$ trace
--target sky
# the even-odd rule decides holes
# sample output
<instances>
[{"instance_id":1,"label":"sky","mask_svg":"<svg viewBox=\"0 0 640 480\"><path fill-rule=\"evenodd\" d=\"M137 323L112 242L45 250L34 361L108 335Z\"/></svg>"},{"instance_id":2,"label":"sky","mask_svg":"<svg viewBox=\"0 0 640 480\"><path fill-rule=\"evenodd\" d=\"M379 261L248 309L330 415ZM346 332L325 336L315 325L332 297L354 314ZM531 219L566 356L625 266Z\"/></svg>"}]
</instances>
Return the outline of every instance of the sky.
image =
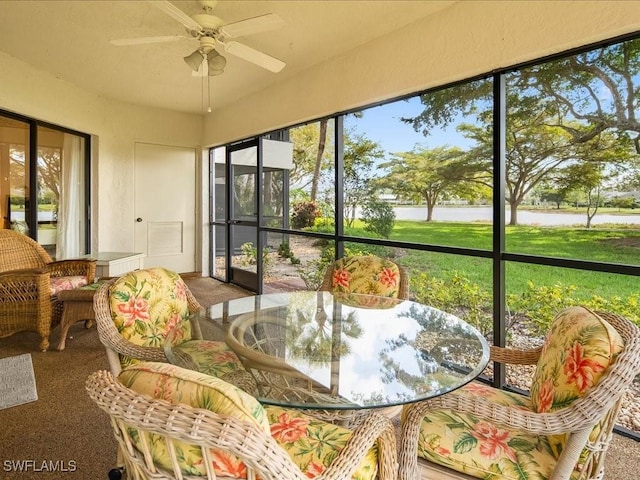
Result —
<instances>
[{"instance_id":1,"label":"sky","mask_svg":"<svg viewBox=\"0 0 640 480\"><path fill-rule=\"evenodd\" d=\"M379 144L388 153L411 151L418 144L430 148L443 145L457 146L463 148L468 147L471 143L455 131L455 126L451 126L444 130L436 130L427 137L415 131L412 126L401 121L401 117L413 117L418 115L423 111L423 107L418 96L406 100L402 100L364 110L362 118L357 118L352 115L345 116L345 130L352 127L367 138Z\"/></svg>"}]
</instances>

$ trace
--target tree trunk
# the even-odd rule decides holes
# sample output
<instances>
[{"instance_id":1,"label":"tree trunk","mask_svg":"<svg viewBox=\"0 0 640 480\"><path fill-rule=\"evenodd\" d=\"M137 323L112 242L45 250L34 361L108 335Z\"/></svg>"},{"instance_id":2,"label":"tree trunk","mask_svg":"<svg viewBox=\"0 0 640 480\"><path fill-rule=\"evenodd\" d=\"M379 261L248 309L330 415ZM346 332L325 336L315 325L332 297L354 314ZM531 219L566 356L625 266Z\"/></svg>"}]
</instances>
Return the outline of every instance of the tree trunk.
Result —
<instances>
[{"instance_id":1,"label":"tree trunk","mask_svg":"<svg viewBox=\"0 0 640 480\"><path fill-rule=\"evenodd\" d=\"M518 218L517 214L518 202L514 201L509 201L510 207L510 216L509 225L517 225L518 223Z\"/></svg>"},{"instance_id":2,"label":"tree trunk","mask_svg":"<svg viewBox=\"0 0 640 480\"><path fill-rule=\"evenodd\" d=\"M312 181L310 196L311 201L315 202L317 198L317 193L323 157L326 145L326 140L328 120L324 119L320 121L320 128L319 135L318 148Z\"/></svg>"},{"instance_id":3,"label":"tree trunk","mask_svg":"<svg viewBox=\"0 0 640 480\"><path fill-rule=\"evenodd\" d=\"M431 205L427 205L427 216L426 220L427 222L431 222L433 217L433 213L434 207Z\"/></svg>"}]
</instances>

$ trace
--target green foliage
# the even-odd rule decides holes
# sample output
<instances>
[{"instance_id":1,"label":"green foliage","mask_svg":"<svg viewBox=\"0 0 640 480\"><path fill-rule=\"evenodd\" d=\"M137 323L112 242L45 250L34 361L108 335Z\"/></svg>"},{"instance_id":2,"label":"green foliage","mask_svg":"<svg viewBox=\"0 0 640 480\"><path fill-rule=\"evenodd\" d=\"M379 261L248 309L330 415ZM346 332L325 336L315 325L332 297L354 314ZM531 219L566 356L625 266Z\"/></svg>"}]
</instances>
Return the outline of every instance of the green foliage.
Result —
<instances>
[{"instance_id":1,"label":"green foliage","mask_svg":"<svg viewBox=\"0 0 640 480\"><path fill-rule=\"evenodd\" d=\"M316 220L321 214L316 202L310 201L302 201L297 203L293 204L293 210L291 222L292 222L292 227L296 229L301 229L313 226Z\"/></svg>"},{"instance_id":2,"label":"green foliage","mask_svg":"<svg viewBox=\"0 0 640 480\"><path fill-rule=\"evenodd\" d=\"M578 287L571 285L565 285L558 283L553 286L536 286L533 282L529 282L528 290L520 294L512 294L507 296L507 305L510 310L524 316L527 324L532 330L532 334L544 335L549 329L556 314L561 310L570 306L581 305L592 310L600 310L622 315L640 326L640 314L638 313L639 295L634 293L625 298L615 296L608 299L595 295L588 300L577 298Z\"/></svg>"},{"instance_id":3,"label":"green foliage","mask_svg":"<svg viewBox=\"0 0 640 480\"><path fill-rule=\"evenodd\" d=\"M511 294L507 296L507 304L508 308L511 312L515 312L526 317L528 326L532 327L534 334L543 335L548 331L555 315L561 310L570 306L578 304L573 295L577 289L574 285L568 285L556 284L552 286L540 286L536 287L530 280L528 283L528 290L519 294Z\"/></svg>"},{"instance_id":4,"label":"green foliage","mask_svg":"<svg viewBox=\"0 0 640 480\"><path fill-rule=\"evenodd\" d=\"M241 250L242 254L241 263L244 266L255 265L257 257L257 250L252 242L247 242L241 245Z\"/></svg>"},{"instance_id":5,"label":"green foliage","mask_svg":"<svg viewBox=\"0 0 640 480\"><path fill-rule=\"evenodd\" d=\"M290 244L284 242L279 245L278 252L278 256L282 258L289 259L292 265L299 265L300 261L293 253L290 249Z\"/></svg>"},{"instance_id":6,"label":"green foliage","mask_svg":"<svg viewBox=\"0 0 640 480\"><path fill-rule=\"evenodd\" d=\"M302 279L309 290L318 290L322 284L322 283L326 270L331 262L322 257L321 258L308 261L304 266L300 265L297 267L297 271L301 279Z\"/></svg>"},{"instance_id":7,"label":"green foliage","mask_svg":"<svg viewBox=\"0 0 640 480\"><path fill-rule=\"evenodd\" d=\"M25 197L23 196L11 196L10 199L10 204L12 205L24 207L25 205Z\"/></svg>"},{"instance_id":8,"label":"green foliage","mask_svg":"<svg viewBox=\"0 0 640 480\"><path fill-rule=\"evenodd\" d=\"M246 267L257 264L257 249L252 242L247 242L241 245L241 249L242 255L240 261L241 265ZM263 249L262 261L263 273L266 274L269 270L272 264L272 259L268 256L269 252L266 248L264 251Z\"/></svg>"},{"instance_id":9,"label":"green foliage","mask_svg":"<svg viewBox=\"0 0 640 480\"><path fill-rule=\"evenodd\" d=\"M392 206L385 202L376 199L372 199L363 207L362 214L362 219L365 224L365 230L367 231L376 233L385 238L389 239L395 223L395 213Z\"/></svg>"},{"instance_id":10,"label":"green foliage","mask_svg":"<svg viewBox=\"0 0 640 480\"><path fill-rule=\"evenodd\" d=\"M284 242L279 245L278 251L278 255L282 258L290 258L293 254L290 248L290 247L289 243Z\"/></svg>"},{"instance_id":11,"label":"green foliage","mask_svg":"<svg viewBox=\"0 0 640 480\"><path fill-rule=\"evenodd\" d=\"M475 327L484 335L489 337L493 329L492 306L490 293L481 289L478 285L473 283L456 271L447 278L436 278L423 273L410 277L411 289L416 301L429 305L436 308L456 314Z\"/></svg>"}]
</instances>

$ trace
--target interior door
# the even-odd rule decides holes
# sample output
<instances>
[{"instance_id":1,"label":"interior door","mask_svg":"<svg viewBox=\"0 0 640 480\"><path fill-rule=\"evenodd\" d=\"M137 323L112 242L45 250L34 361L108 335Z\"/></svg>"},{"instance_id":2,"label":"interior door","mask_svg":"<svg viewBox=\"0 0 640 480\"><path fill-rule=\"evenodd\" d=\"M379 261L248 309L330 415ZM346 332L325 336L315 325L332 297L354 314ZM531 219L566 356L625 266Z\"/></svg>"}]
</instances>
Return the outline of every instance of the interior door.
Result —
<instances>
[{"instance_id":1,"label":"interior door","mask_svg":"<svg viewBox=\"0 0 640 480\"><path fill-rule=\"evenodd\" d=\"M195 272L196 231L196 151L192 148L135 143L134 192L134 235L135 251L146 254L144 261L145 268L159 266L181 273Z\"/></svg>"},{"instance_id":2,"label":"interior door","mask_svg":"<svg viewBox=\"0 0 640 480\"><path fill-rule=\"evenodd\" d=\"M258 201L260 186L258 164L259 147L257 141L227 148L227 164L229 168L229 220L230 273L228 278L232 282L259 293L260 288L261 264L259 252L261 252L262 246L259 241L258 231L259 205Z\"/></svg>"}]
</instances>

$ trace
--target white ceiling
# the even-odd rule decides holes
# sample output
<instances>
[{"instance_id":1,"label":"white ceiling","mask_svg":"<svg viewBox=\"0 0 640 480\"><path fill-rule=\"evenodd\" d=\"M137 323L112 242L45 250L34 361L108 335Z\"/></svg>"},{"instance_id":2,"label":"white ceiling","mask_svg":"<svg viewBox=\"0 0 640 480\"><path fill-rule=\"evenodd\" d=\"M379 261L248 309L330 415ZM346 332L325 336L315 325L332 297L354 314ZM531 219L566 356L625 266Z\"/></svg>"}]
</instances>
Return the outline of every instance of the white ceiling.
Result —
<instances>
[{"instance_id":1,"label":"white ceiling","mask_svg":"<svg viewBox=\"0 0 640 480\"><path fill-rule=\"evenodd\" d=\"M206 86L201 77L194 77L182 58L198 48L198 40L185 38L176 42L114 47L109 41L113 39L149 36L180 35L185 33L184 26L147 1L60 1L0 0L0 50L56 77L102 96L126 102L202 114L207 104ZM224 74L210 78L211 103L214 109L288 78L304 70L456 3L450 0L371 0L365 1L259 0L220 0L213 13L229 23L268 13L275 13L284 20L285 26L276 30L235 39L285 62L287 66L280 73L273 73L224 52L227 62ZM203 13L200 4L194 0L177 0L172 3L189 15Z\"/></svg>"}]
</instances>

